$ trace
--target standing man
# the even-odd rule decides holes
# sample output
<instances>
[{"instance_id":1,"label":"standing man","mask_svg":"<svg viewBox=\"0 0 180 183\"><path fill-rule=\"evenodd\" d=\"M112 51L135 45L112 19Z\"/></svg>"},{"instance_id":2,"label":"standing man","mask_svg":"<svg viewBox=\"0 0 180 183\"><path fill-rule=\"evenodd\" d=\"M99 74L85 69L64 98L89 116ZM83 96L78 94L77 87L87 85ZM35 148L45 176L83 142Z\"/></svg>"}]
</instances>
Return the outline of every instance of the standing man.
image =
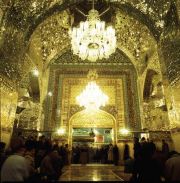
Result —
<instances>
[{"instance_id":1,"label":"standing man","mask_svg":"<svg viewBox=\"0 0 180 183\"><path fill-rule=\"evenodd\" d=\"M115 144L113 148L113 157L114 165L118 166L119 158L119 150L116 144Z\"/></svg>"},{"instance_id":2,"label":"standing man","mask_svg":"<svg viewBox=\"0 0 180 183\"><path fill-rule=\"evenodd\" d=\"M108 156L108 161L110 164L113 163L113 145L111 144L109 145Z\"/></svg>"},{"instance_id":3,"label":"standing man","mask_svg":"<svg viewBox=\"0 0 180 183\"><path fill-rule=\"evenodd\" d=\"M1 173L1 182L16 182L16 181L20 182L24 181L28 179L30 175L30 167L27 161L24 157L25 151L24 141L20 138L15 138L11 140L10 146L12 150L13 154L11 155L7 158L2 166Z\"/></svg>"},{"instance_id":4,"label":"standing man","mask_svg":"<svg viewBox=\"0 0 180 183\"><path fill-rule=\"evenodd\" d=\"M139 143L139 139L136 137L134 137L134 149L133 147L134 151L134 159L137 159L140 154L141 150L141 144Z\"/></svg>"},{"instance_id":5,"label":"standing man","mask_svg":"<svg viewBox=\"0 0 180 183\"><path fill-rule=\"evenodd\" d=\"M162 140L162 152L167 158L169 151L169 147L168 142L167 144L163 138Z\"/></svg>"},{"instance_id":6,"label":"standing man","mask_svg":"<svg viewBox=\"0 0 180 183\"><path fill-rule=\"evenodd\" d=\"M180 154L178 152L174 151L172 151L172 154L168 160L166 161L165 166L165 177L166 181L175 181L180 182L180 171L179 173L180 167Z\"/></svg>"}]
</instances>

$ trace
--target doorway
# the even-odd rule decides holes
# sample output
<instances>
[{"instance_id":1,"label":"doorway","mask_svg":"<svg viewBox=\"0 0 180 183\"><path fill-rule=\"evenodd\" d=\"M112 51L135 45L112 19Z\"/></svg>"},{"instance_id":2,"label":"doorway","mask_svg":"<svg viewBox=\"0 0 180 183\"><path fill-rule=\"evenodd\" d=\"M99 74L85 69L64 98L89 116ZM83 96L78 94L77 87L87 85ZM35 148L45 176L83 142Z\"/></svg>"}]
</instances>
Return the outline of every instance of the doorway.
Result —
<instances>
[{"instance_id":1,"label":"doorway","mask_svg":"<svg viewBox=\"0 0 180 183\"><path fill-rule=\"evenodd\" d=\"M73 128L72 133L72 163L75 164L81 163L81 159L82 153L83 153L88 164L89 163L101 163L103 164L108 163L108 156L109 144L112 144L114 139L113 138L113 129L111 128Z\"/></svg>"}]
</instances>

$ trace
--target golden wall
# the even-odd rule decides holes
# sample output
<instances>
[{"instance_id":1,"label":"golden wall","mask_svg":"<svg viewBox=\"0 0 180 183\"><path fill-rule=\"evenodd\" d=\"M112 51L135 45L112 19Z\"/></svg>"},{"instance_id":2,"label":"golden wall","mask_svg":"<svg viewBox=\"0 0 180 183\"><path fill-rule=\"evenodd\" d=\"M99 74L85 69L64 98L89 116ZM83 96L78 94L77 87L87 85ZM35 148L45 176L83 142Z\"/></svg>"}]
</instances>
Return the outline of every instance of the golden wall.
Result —
<instances>
[{"instance_id":1,"label":"golden wall","mask_svg":"<svg viewBox=\"0 0 180 183\"><path fill-rule=\"evenodd\" d=\"M0 89L0 118L1 136L1 141L6 142L4 143L8 144L11 136L14 122L16 110L17 104L18 95L16 91L11 88L7 85L5 83L1 82Z\"/></svg>"},{"instance_id":2,"label":"golden wall","mask_svg":"<svg viewBox=\"0 0 180 183\"><path fill-rule=\"evenodd\" d=\"M109 98L108 104L105 108L104 106L104 110L112 115L116 120L120 127L124 127L125 123L124 110L124 97L122 85L122 79L113 78L101 78L97 80L97 84L99 85L101 89ZM73 79L75 78L65 78L63 81L62 99L61 116L62 114L61 119L64 124L62 125L65 125L69 123L69 119L72 117L73 113L73 107L78 106L79 106L76 101L76 97L81 93L86 86L88 82L86 78L76 78L76 80ZM118 111L114 114L113 111L108 110L108 108L112 109L116 109ZM98 125L98 121L97 121L95 125L97 126ZM83 125L83 122L81 122L81 125Z\"/></svg>"}]
</instances>

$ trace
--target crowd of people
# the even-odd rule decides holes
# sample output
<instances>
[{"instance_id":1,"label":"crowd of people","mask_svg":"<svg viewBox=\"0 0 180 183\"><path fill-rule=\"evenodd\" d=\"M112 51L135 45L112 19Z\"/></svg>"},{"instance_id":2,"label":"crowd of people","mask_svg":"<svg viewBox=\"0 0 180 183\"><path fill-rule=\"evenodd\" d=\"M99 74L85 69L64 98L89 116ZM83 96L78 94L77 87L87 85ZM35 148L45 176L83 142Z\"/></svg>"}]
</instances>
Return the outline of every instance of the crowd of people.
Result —
<instances>
[{"instance_id":1,"label":"crowd of people","mask_svg":"<svg viewBox=\"0 0 180 183\"><path fill-rule=\"evenodd\" d=\"M11 181L23 181L27 180L32 182L44 180L58 180L62 173L62 169L65 165L76 164L98 163L119 165L119 160L120 154L118 146L110 144L99 147L93 147L91 146L78 144L72 147L71 151L67 144L63 144L59 145L57 141L52 141L44 136L40 136L37 141L37 137L29 136L26 140L20 133L17 137L11 139L9 147L5 150L5 143L0 142L0 158L1 180L2 182ZM178 152L169 150L168 144L162 139L162 149L158 149L154 143L143 137L139 142L139 138L134 138L133 158L130 155L129 145L125 142L122 157L124 164L124 172L132 174L130 181L147 182L157 182L163 179L170 181L180 181L180 156Z\"/></svg>"},{"instance_id":2,"label":"crowd of people","mask_svg":"<svg viewBox=\"0 0 180 183\"><path fill-rule=\"evenodd\" d=\"M139 143L139 138L134 138L134 158L128 157L125 161L125 172L132 173L132 175L130 180L132 181L143 182L159 182L163 180L170 181L180 181L180 155L178 152L174 151L170 151L168 143L165 142L165 140L162 140L162 147L161 149L157 148L154 142L147 139L147 140L143 137Z\"/></svg>"},{"instance_id":3,"label":"crowd of people","mask_svg":"<svg viewBox=\"0 0 180 183\"><path fill-rule=\"evenodd\" d=\"M36 137L30 136L26 139L22 136L20 134L17 138L12 138L9 147L5 150L5 143L1 142L0 144L1 152L0 166L1 170L1 182L14 181L24 181L37 182L43 180L58 180L62 172L62 169L64 165L68 164L68 145L62 146L60 147L55 143L48 139L43 136L39 137L38 141Z\"/></svg>"},{"instance_id":4,"label":"crowd of people","mask_svg":"<svg viewBox=\"0 0 180 183\"><path fill-rule=\"evenodd\" d=\"M117 146L118 145L114 145L114 146L111 144L107 145L103 145L98 147L89 146L85 144L83 145L79 145L79 144L77 145L72 147L72 163L77 164L95 163L99 163L106 164L113 163L114 165L118 165L119 157L119 150Z\"/></svg>"}]
</instances>

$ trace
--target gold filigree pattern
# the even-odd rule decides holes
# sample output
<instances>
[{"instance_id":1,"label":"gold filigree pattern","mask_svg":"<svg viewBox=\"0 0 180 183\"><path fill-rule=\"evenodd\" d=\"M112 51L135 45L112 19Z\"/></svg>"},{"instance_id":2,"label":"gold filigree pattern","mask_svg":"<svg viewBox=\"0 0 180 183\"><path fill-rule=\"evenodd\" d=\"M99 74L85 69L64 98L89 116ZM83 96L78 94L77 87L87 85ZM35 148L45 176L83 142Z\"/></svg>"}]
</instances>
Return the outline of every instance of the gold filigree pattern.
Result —
<instances>
[{"instance_id":1,"label":"gold filigree pattern","mask_svg":"<svg viewBox=\"0 0 180 183\"><path fill-rule=\"evenodd\" d=\"M84 111L79 112L72 116L71 120L70 118L70 122L73 128L74 127L102 127L110 127L112 128L114 126L115 120L111 115L104 111L100 110L95 111L91 112L86 110L82 110Z\"/></svg>"}]
</instances>

